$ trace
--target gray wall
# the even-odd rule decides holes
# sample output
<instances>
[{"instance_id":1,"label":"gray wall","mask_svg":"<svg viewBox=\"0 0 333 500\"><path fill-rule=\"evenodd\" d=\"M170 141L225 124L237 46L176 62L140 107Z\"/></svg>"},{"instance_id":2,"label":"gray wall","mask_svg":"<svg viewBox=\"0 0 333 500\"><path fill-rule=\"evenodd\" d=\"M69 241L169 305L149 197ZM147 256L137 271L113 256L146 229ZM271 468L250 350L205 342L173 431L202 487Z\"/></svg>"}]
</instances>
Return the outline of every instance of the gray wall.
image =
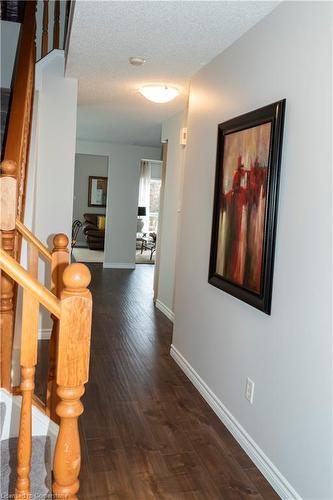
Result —
<instances>
[{"instance_id":1,"label":"gray wall","mask_svg":"<svg viewBox=\"0 0 333 500\"><path fill-rule=\"evenodd\" d=\"M7 21L0 20L0 24L1 46L1 62L0 80L1 88L10 88L11 84L13 69L16 56L17 44L19 36L20 28L21 24Z\"/></svg>"},{"instance_id":2,"label":"gray wall","mask_svg":"<svg viewBox=\"0 0 333 500\"><path fill-rule=\"evenodd\" d=\"M161 148L137 146L122 144L83 141L77 140L77 153L100 155L106 155L109 161L108 182L108 196L106 217L105 253L104 266L109 267L130 268L135 267L136 235L139 179L139 167L141 159L152 159L159 160L161 156Z\"/></svg>"},{"instance_id":3,"label":"gray wall","mask_svg":"<svg viewBox=\"0 0 333 500\"><path fill-rule=\"evenodd\" d=\"M76 154L75 159L74 195L73 208L73 220L77 219L84 222L83 213L95 213L106 214L106 208L88 207L88 182L89 176L99 176L108 177L108 157L106 156L82 154ZM78 244L85 245L86 247L86 241L81 230L78 236Z\"/></svg>"},{"instance_id":4,"label":"gray wall","mask_svg":"<svg viewBox=\"0 0 333 500\"><path fill-rule=\"evenodd\" d=\"M274 11L198 73L191 83L181 234L176 287L174 345L230 413L232 421L239 424L278 471L304 499L333 499L332 474L332 264L331 260L332 250L332 142L332 4L328 2L282 2ZM207 283L211 229L217 134L217 124L282 98L287 98L287 104L282 163L272 307L272 314L268 316ZM254 404L250 405L244 397L246 376L255 381Z\"/></svg>"},{"instance_id":5,"label":"gray wall","mask_svg":"<svg viewBox=\"0 0 333 500\"><path fill-rule=\"evenodd\" d=\"M178 235L178 230L181 207L181 201L184 157L185 153L185 147L179 144L180 132L181 128L186 126L187 110L177 114L163 123L162 130L162 141L168 141L167 152L166 175L165 179L163 211L161 224L162 230L160 245L160 262L159 281L157 299L157 305L167 309L168 315L172 319L174 312L174 297L175 279L176 251Z\"/></svg>"}]
</instances>

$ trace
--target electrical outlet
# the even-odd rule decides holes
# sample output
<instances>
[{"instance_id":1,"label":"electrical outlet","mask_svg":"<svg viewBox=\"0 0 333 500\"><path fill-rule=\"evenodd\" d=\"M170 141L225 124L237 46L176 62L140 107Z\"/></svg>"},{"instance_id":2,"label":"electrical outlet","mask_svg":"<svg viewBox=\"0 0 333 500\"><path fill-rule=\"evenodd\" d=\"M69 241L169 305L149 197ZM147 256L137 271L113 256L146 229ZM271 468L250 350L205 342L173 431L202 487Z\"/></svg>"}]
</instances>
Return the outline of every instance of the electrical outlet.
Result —
<instances>
[{"instance_id":1,"label":"electrical outlet","mask_svg":"<svg viewBox=\"0 0 333 500\"><path fill-rule=\"evenodd\" d=\"M254 382L249 378L247 378L246 383L246 388L245 395L246 399L251 403L249 404L253 404L254 392Z\"/></svg>"}]
</instances>

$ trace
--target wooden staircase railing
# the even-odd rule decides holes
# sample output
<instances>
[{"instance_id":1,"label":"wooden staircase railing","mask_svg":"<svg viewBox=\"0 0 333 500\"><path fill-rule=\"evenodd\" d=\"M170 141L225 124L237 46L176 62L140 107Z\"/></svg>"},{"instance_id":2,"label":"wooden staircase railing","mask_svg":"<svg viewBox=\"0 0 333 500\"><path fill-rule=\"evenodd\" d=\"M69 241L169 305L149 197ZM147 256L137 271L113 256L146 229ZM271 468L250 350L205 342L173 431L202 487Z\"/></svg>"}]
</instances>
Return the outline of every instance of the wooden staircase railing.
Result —
<instances>
[{"instance_id":1,"label":"wooden staircase railing","mask_svg":"<svg viewBox=\"0 0 333 500\"><path fill-rule=\"evenodd\" d=\"M76 500L79 488L80 452L80 444L78 428L78 417L84 410L80 399L84 392L84 385L88 380L90 345L92 302L91 294L87 288L90 282L90 272L84 264L69 264L68 253L68 238L62 234L54 236L54 247L52 254L16 217L16 203L17 181L15 177L15 162L3 162L0 180L1 208L0 226L1 236L16 229L28 242L28 264L25 270L4 248L0 249L0 267L2 276L23 288L23 294L20 363L21 369L21 379L20 390L22 397L17 459L17 476L15 498L31 498L29 477L31 468L32 442L32 408L34 393L34 378L37 361L38 320L40 303L48 310L54 319L54 332L52 348L52 376L47 380L48 396L46 404L47 413L52 416L54 410L59 420L59 430L53 460L53 480L52 491L55 498ZM52 275L52 292L38 281L38 260L40 255L51 263Z\"/></svg>"},{"instance_id":2,"label":"wooden staircase railing","mask_svg":"<svg viewBox=\"0 0 333 500\"><path fill-rule=\"evenodd\" d=\"M75 499L79 487L78 476L80 465L80 446L77 420L83 409L80 399L84 391L84 385L88 379L92 302L90 292L86 289L90 281L90 272L83 264L69 264L68 239L66 235L58 234L53 239L54 248L51 252L23 223L34 92L34 81L36 57L36 0L29 0L25 2L24 14L16 60L4 153L5 160L1 164L0 187L1 204L0 211L0 232L1 238L0 261L0 353L1 357L0 386L12 392L11 375L15 312L21 316L21 348L20 353L21 381L19 392L22 396L22 402L18 444L16 498L30 498L30 480L32 433L32 404L36 404L60 425L53 462L54 483L52 488L55 498ZM49 368L47 382L47 398L44 405L34 393L34 380L37 355L38 324L40 304L49 311L53 320L53 327L50 345ZM68 41L69 9L71 2L66 2L64 42L60 48L60 0L54 0L54 10L53 49L63 48ZM40 52L42 57L48 53L51 46L48 40L48 0L43 1L44 10ZM51 266L51 291L38 281L38 266L40 257ZM28 242L27 270L19 264L22 238ZM23 290L22 311L16 311L16 297L18 286Z\"/></svg>"},{"instance_id":3,"label":"wooden staircase railing","mask_svg":"<svg viewBox=\"0 0 333 500\"><path fill-rule=\"evenodd\" d=\"M49 52L50 50L54 49L65 48L68 31L69 20L71 1L62 2L65 3L64 21L63 32L64 30L64 38L62 42L60 39L60 32L61 28L60 23L60 12L61 4L60 0L54 0L54 6L53 11L49 11L49 0L43 0L43 11L42 30L40 54L41 58L45 57ZM50 17L53 24L53 34L52 38L50 37L48 27L49 29L49 23Z\"/></svg>"},{"instance_id":4,"label":"wooden staircase railing","mask_svg":"<svg viewBox=\"0 0 333 500\"><path fill-rule=\"evenodd\" d=\"M12 161L17 167L10 173L10 167L7 163L7 175L17 179L16 205L17 209L16 216L18 222L15 229L2 231L2 238L1 247L18 260L20 259L21 245L21 237L28 237L24 232L24 227L19 225L24 219L25 198L32 116L34 93L34 83L36 56L36 10L37 2L33 0L25 1L24 15L18 47L13 82L11 104L9 112L7 130L3 158ZM0 349L1 355L0 386L11 391L11 363L14 329L14 324L16 297L16 283L3 273L0 283L1 341ZM65 5L58 0L53 1L54 10L48 8L49 0L43 0L43 26L38 26L41 33L41 47L37 47L43 58L52 49L64 48L69 33L69 15L71 2L66 0ZM49 44L48 35L49 13L53 21L53 45ZM65 12L62 17L65 26L60 30L60 11L64 6ZM64 39L62 44L60 38L60 32L64 32ZM38 250L43 253L42 247ZM35 250L29 249L32 254ZM48 260L49 256L43 255Z\"/></svg>"}]
</instances>

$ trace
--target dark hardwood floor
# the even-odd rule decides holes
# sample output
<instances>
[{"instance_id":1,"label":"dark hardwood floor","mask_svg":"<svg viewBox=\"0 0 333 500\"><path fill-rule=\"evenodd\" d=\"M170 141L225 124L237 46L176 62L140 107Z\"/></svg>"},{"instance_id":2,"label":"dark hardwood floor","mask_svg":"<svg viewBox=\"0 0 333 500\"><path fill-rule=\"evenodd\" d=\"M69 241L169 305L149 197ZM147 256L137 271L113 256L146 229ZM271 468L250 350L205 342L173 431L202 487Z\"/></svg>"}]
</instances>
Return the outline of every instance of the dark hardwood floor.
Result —
<instances>
[{"instance_id":1,"label":"dark hardwood floor","mask_svg":"<svg viewBox=\"0 0 333 500\"><path fill-rule=\"evenodd\" d=\"M139 265L135 271L103 269L99 263L90 266L93 275L91 287L94 303L90 377L83 400L85 411L80 420L80 429L82 448L82 458L80 500L106 499L143 500L155 499L190 500L240 499L267 500L279 498L261 474L169 355L172 333L172 324L163 314L154 308L152 301L153 266Z\"/></svg>"}]
</instances>

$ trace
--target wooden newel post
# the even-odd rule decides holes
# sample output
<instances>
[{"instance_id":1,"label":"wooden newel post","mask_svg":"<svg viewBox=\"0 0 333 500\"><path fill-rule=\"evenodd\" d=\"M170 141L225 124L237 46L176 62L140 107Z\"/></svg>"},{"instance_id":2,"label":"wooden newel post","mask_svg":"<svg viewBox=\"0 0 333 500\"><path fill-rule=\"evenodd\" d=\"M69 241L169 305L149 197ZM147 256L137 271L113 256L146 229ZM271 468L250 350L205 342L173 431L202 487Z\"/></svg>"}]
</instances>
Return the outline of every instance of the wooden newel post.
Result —
<instances>
[{"instance_id":1,"label":"wooden newel post","mask_svg":"<svg viewBox=\"0 0 333 500\"><path fill-rule=\"evenodd\" d=\"M1 248L13 257L15 252L15 228L17 208L17 164L12 161L6 160L1 163L0 192L1 203L0 214ZM0 347L1 351L1 387L11 390L11 371L12 351L14 320L14 306L13 302L14 292L14 281L7 275L1 272L0 307L0 329L1 343Z\"/></svg>"},{"instance_id":2,"label":"wooden newel post","mask_svg":"<svg viewBox=\"0 0 333 500\"><path fill-rule=\"evenodd\" d=\"M83 413L83 406L80 399L84 392L84 385L88 380L90 346L92 302L91 295L87 288L91 278L89 270L84 264L74 263L66 268L63 275L64 289L61 294L61 312L59 324L59 333L57 359L57 394L60 400L56 409L57 414L60 418L60 427L55 451L53 469L54 474L53 493L56 498L76 500L79 487L78 477L80 469L81 456L78 426L78 417Z\"/></svg>"},{"instance_id":3,"label":"wooden newel post","mask_svg":"<svg viewBox=\"0 0 333 500\"><path fill-rule=\"evenodd\" d=\"M51 290L59 299L63 288L63 273L69 263L69 252L68 248L69 242L67 235L60 233L54 236L53 241L53 245L51 267ZM49 348L49 364L47 384L47 389L46 412L52 419L58 423L58 418L56 414L56 405L57 401L56 388L56 356L58 340L59 319L52 315L53 325Z\"/></svg>"}]
</instances>

